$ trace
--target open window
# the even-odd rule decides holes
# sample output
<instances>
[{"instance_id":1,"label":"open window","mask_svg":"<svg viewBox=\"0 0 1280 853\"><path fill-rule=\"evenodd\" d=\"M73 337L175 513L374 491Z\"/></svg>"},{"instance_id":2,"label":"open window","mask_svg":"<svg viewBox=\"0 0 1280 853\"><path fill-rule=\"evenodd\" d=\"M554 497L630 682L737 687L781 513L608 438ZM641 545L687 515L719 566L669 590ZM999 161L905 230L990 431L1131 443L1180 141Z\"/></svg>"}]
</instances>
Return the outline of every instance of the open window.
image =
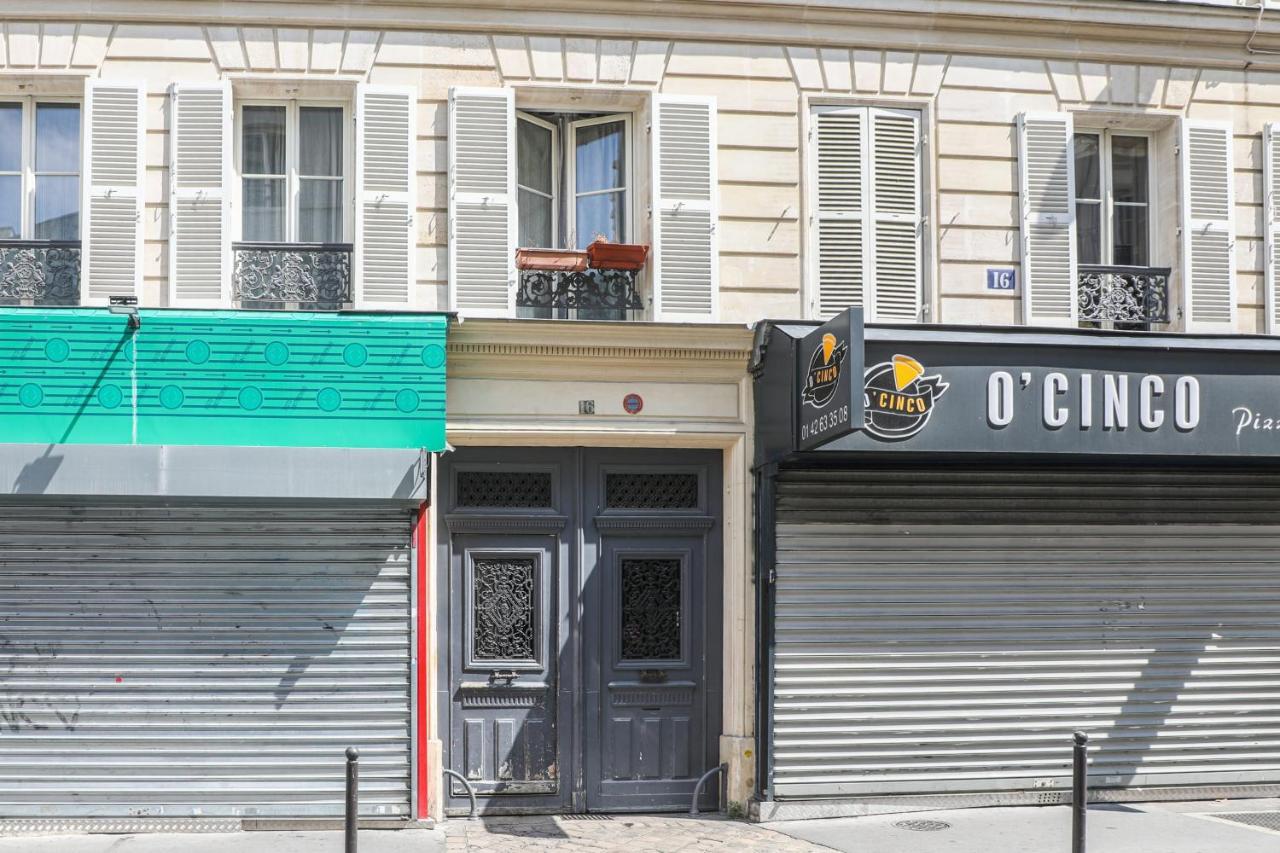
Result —
<instances>
[{"instance_id":1,"label":"open window","mask_svg":"<svg viewBox=\"0 0 1280 853\"><path fill-rule=\"evenodd\" d=\"M449 92L449 281L451 306L465 315L613 320L652 319L708 321L716 318L718 263L715 227L715 107L712 99L636 92L539 88L523 89L456 87Z\"/></svg>"}]
</instances>

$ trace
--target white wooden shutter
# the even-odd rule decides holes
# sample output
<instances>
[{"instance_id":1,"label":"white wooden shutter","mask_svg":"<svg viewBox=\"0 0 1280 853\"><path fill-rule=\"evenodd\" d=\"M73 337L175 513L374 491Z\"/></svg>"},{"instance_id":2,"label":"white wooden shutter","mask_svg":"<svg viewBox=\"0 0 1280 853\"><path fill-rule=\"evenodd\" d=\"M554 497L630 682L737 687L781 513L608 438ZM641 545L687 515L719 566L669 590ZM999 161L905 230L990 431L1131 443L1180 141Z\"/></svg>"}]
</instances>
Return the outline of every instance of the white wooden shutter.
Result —
<instances>
[{"instance_id":1,"label":"white wooden shutter","mask_svg":"<svg viewBox=\"0 0 1280 853\"><path fill-rule=\"evenodd\" d=\"M1276 290L1280 286L1276 274L1276 255L1280 239L1280 124L1269 123L1264 126L1263 141L1264 175L1265 293L1266 319L1265 328L1268 335L1280 334L1280 296Z\"/></svg>"},{"instance_id":2,"label":"white wooden shutter","mask_svg":"<svg viewBox=\"0 0 1280 853\"><path fill-rule=\"evenodd\" d=\"M90 79L86 83L86 110L84 204L85 221L82 246L83 282L82 301L91 304L105 304L111 295L136 295L140 287L142 272L142 217L145 187L144 179L145 83Z\"/></svg>"},{"instance_id":3,"label":"white wooden shutter","mask_svg":"<svg viewBox=\"0 0 1280 853\"><path fill-rule=\"evenodd\" d=\"M863 107L818 107L813 114L810 135L812 155L809 162L810 191L814 206L809 231L810 272L814 315L825 320L849 306L863 305L866 286L866 264L869 254L865 212L867 179L870 165L866 152L868 110Z\"/></svg>"},{"instance_id":4,"label":"white wooden shutter","mask_svg":"<svg viewBox=\"0 0 1280 853\"><path fill-rule=\"evenodd\" d=\"M169 289L170 305L219 307L229 304L229 229L231 137L231 90L228 82L213 84L174 84L172 92Z\"/></svg>"},{"instance_id":5,"label":"white wooden shutter","mask_svg":"<svg viewBox=\"0 0 1280 853\"><path fill-rule=\"evenodd\" d=\"M922 268L922 228L920 174L920 113L908 110L872 109L869 113L871 121L871 211L873 218L872 249L872 272L867 302L869 318L878 321L916 321L920 315Z\"/></svg>"},{"instance_id":6,"label":"white wooden shutter","mask_svg":"<svg viewBox=\"0 0 1280 853\"><path fill-rule=\"evenodd\" d=\"M450 90L449 111L449 283L451 308L467 316L514 316L515 290L514 254L516 237L515 117L513 91L509 89L457 87Z\"/></svg>"},{"instance_id":7,"label":"white wooden shutter","mask_svg":"<svg viewBox=\"0 0 1280 853\"><path fill-rule=\"evenodd\" d=\"M714 98L654 95L653 116L654 211L653 234L653 286L655 313L659 320L715 322L718 314L718 270L716 148L716 108Z\"/></svg>"},{"instance_id":8,"label":"white wooden shutter","mask_svg":"<svg viewBox=\"0 0 1280 853\"><path fill-rule=\"evenodd\" d=\"M1188 331L1231 332L1235 330L1236 310L1233 213L1232 127L1228 123L1184 120L1182 124L1181 154L1183 233L1183 280L1186 327Z\"/></svg>"},{"instance_id":9,"label":"white wooden shutter","mask_svg":"<svg viewBox=\"0 0 1280 853\"><path fill-rule=\"evenodd\" d=\"M1019 169L1022 240L1023 306L1024 322L1029 325L1075 326L1078 317L1074 185L1073 120L1069 113L1025 113L1019 116Z\"/></svg>"},{"instance_id":10,"label":"white wooden shutter","mask_svg":"<svg viewBox=\"0 0 1280 853\"><path fill-rule=\"evenodd\" d=\"M359 306L370 308L402 308L417 305L414 269L416 244L414 227L416 170L416 92L411 88L362 84L357 88L356 111L357 140L356 163L356 238L354 263L356 272L355 300Z\"/></svg>"}]
</instances>

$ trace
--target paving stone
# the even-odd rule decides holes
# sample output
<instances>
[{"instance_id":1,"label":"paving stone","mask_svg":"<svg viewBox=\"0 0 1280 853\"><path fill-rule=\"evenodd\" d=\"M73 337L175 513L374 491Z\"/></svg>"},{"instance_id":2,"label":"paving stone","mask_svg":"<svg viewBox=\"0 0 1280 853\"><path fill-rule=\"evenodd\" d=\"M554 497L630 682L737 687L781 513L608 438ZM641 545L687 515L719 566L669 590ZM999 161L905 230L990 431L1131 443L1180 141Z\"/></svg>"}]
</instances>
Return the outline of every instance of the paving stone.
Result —
<instances>
[{"instance_id":1,"label":"paving stone","mask_svg":"<svg viewBox=\"0 0 1280 853\"><path fill-rule=\"evenodd\" d=\"M556 850L571 853L603 853L608 850L636 853L715 853L728 850L767 851L774 853L816 853L827 848L781 834L757 825L711 816L695 818L681 815L615 816L602 820L577 820L560 816L494 817L473 821L455 819L443 823L450 853L501 853L518 848L529 851Z\"/></svg>"}]
</instances>

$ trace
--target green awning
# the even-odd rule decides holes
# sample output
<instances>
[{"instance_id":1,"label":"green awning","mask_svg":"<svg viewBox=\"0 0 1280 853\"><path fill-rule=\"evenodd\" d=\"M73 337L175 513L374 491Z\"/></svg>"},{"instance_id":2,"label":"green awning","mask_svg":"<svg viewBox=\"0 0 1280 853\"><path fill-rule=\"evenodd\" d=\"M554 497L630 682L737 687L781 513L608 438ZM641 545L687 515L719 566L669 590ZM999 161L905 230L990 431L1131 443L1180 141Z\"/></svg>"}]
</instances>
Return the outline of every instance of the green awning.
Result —
<instances>
[{"instance_id":1,"label":"green awning","mask_svg":"<svg viewBox=\"0 0 1280 853\"><path fill-rule=\"evenodd\" d=\"M140 309L141 328L129 330L127 318L100 308L48 309L0 308L0 442L13 443L138 444L443 449L445 445L445 375L447 315L413 314L213 311Z\"/></svg>"}]
</instances>

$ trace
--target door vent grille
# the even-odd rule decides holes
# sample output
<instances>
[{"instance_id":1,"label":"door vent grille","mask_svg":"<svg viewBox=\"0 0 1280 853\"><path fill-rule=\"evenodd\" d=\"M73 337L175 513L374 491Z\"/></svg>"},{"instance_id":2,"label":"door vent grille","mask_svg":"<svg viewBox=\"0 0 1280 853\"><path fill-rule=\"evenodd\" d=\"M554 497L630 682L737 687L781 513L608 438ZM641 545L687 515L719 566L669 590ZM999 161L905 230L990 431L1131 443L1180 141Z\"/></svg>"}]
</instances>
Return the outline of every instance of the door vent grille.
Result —
<instances>
[{"instance_id":1,"label":"door vent grille","mask_svg":"<svg viewBox=\"0 0 1280 853\"><path fill-rule=\"evenodd\" d=\"M699 478L697 472L657 473L631 473L615 472L606 474L606 504L609 508L628 509L695 509L699 507Z\"/></svg>"},{"instance_id":2,"label":"door vent grille","mask_svg":"<svg viewBox=\"0 0 1280 853\"><path fill-rule=\"evenodd\" d=\"M506 471L463 471L456 472L456 506L471 508L502 508L506 509L529 508L545 509L553 507L552 492L552 477L550 472Z\"/></svg>"}]
</instances>

